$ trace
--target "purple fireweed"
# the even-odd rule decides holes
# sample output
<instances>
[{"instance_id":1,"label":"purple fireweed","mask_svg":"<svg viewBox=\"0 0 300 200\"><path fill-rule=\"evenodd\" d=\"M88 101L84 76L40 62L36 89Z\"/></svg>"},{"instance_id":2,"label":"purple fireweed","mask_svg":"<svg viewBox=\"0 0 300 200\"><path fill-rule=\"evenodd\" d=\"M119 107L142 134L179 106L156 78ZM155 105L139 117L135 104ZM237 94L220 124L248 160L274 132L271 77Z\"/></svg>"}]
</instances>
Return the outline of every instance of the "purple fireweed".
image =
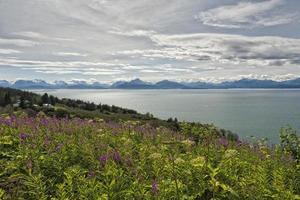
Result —
<instances>
[{"instance_id":1,"label":"purple fireweed","mask_svg":"<svg viewBox=\"0 0 300 200\"><path fill-rule=\"evenodd\" d=\"M223 137L219 139L219 144L223 146L225 148L227 148L229 144L228 140L225 138Z\"/></svg>"},{"instance_id":2,"label":"purple fireweed","mask_svg":"<svg viewBox=\"0 0 300 200\"><path fill-rule=\"evenodd\" d=\"M113 154L113 160L118 163L122 162L121 161L121 157L119 152L117 151L116 150Z\"/></svg>"},{"instance_id":3,"label":"purple fireweed","mask_svg":"<svg viewBox=\"0 0 300 200\"><path fill-rule=\"evenodd\" d=\"M48 120L46 118L42 118L41 120L40 118L40 123L45 126L48 124Z\"/></svg>"},{"instance_id":4,"label":"purple fireweed","mask_svg":"<svg viewBox=\"0 0 300 200\"><path fill-rule=\"evenodd\" d=\"M95 177L95 172L91 170L88 172L88 177L91 178Z\"/></svg>"},{"instance_id":5,"label":"purple fireweed","mask_svg":"<svg viewBox=\"0 0 300 200\"><path fill-rule=\"evenodd\" d=\"M28 134L24 133L20 133L19 136L19 140L20 138L21 142L23 142L30 136Z\"/></svg>"},{"instance_id":6,"label":"purple fireweed","mask_svg":"<svg viewBox=\"0 0 300 200\"><path fill-rule=\"evenodd\" d=\"M8 126L12 126L12 123L10 119L1 118L0 121L0 123L5 125Z\"/></svg>"},{"instance_id":7,"label":"purple fireweed","mask_svg":"<svg viewBox=\"0 0 300 200\"><path fill-rule=\"evenodd\" d=\"M18 122L18 120L16 116L15 115L11 115L13 116L10 116L10 124L13 125L13 124Z\"/></svg>"},{"instance_id":8,"label":"purple fireweed","mask_svg":"<svg viewBox=\"0 0 300 200\"><path fill-rule=\"evenodd\" d=\"M106 163L108 159L108 156L107 155L103 155L99 157L100 164L103 166L105 166Z\"/></svg>"},{"instance_id":9,"label":"purple fireweed","mask_svg":"<svg viewBox=\"0 0 300 200\"><path fill-rule=\"evenodd\" d=\"M152 186L151 190L153 195L157 195L159 191L157 182L155 181L156 180L152 181Z\"/></svg>"}]
</instances>

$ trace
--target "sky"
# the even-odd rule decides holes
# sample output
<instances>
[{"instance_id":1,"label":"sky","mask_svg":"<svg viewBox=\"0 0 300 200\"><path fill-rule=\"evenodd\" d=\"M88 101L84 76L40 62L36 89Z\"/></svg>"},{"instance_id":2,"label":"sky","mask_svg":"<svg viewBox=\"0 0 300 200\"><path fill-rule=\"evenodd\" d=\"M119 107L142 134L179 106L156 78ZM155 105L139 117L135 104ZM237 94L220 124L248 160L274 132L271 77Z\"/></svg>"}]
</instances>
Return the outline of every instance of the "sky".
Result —
<instances>
[{"instance_id":1,"label":"sky","mask_svg":"<svg viewBox=\"0 0 300 200\"><path fill-rule=\"evenodd\" d=\"M153 82L166 79L180 81L203 81L216 82L246 78L281 80L292 79L300 76L300 0L294 0L147 0L0 0L0 79L13 81L19 79L42 79L47 81L64 80L62 81L79 80L109 82L138 78Z\"/></svg>"}]
</instances>

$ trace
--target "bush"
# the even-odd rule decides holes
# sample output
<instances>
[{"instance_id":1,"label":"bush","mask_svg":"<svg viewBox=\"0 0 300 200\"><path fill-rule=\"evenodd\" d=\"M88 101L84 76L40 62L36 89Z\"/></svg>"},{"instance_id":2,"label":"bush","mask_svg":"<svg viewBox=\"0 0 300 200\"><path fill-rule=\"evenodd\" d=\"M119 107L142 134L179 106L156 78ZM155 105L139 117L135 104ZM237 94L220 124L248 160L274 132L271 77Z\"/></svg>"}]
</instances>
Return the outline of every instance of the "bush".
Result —
<instances>
[{"instance_id":1,"label":"bush","mask_svg":"<svg viewBox=\"0 0 300 200\"><path fill-rule=\"evenodd\" d=\"M281 146L284 150L292 155L294 159L296 159L299 163L300 161L300 137L298 136L297 135L296 131L294 130L290 127L286 128L282 128L280 132Z\"/></svg>"}]
</instances>

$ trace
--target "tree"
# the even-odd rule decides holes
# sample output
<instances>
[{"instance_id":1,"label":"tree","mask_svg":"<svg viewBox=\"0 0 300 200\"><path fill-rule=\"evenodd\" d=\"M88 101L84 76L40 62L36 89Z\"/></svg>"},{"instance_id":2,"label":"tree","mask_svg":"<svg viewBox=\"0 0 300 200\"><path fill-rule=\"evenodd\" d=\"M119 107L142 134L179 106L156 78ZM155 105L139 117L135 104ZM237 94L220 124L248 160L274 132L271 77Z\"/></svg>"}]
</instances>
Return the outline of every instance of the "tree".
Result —
<instances>
[{"instance_id":1,"label":"tree","mask_svg":"<svg viewBox=\"0 0 300 200\"><path fill-rule=\"evenodd\" d=\"M7 92L4 97L4 104L6 105L10 105L11 103L11 99L10 94L11 93Z\"/></svg>"},{"instance_id":2,"label":"tree","mask_svg":"<svg viewBox=\"0 0 300 200\"><path fill-rule=\"evenodd\" d=\"M167 121L168 122L170 123L173 122L173 118L168 118Z\"/></svg>"},{"instance_id":3,"label":"tree","mask_svg":"<svg viewBox=\"0 0 300 200\"><path fill-rule=\"evenodd\" d=\"M113 105L111 107L111 111L114 113L118 113L118 107Z\"/></svg>"},{"instance_id":4,"label":"tree","mask_svg":"<svg viewBox=\"0 0 300 200\"><path fill-rule=\"evenodd\" d=\"M176 123L178 123L178 120L175 116L174 121Z\"/></svg>"},{"instance_id":5,"label":"tree","mask_svg":"<svg viewBox=\"0 0 300 200\"><path fill-rule=\"evenodd\" d=\"M44 104L48 104L49 102L49 97L47 93L46 92L43 96L42 94L41 100L42 98L42 103Z\"/></svg>"},{"instance_id":6,"label":"tree","mask_svg":"<svg viewBox=\"0 0 300 200\"><path fill-rule=\"evenodd\" d=\"M0 95L0 106L5 106L4 99L4 97Z\"/></svg>"},{"instance_id":7,"label":"tree","mask_svg":"<svg viewBox=\"0 0 300 200\"><path fill-rule=\"evenodd\" d=\"M25 107L26 109L25 99L23 95L21 95L20 100L20 107L24 109Z\"/></svg>"},{"instance_id":8,"label":"tree","mask_svg":"<svg viewBox=\"0 0 300 200\"><path fill-rule=\"evenodd\" d=\"M54 106L56 104L56 100L54 96L50 95L49 99L50 103L50 104Z\"/></svg>"},{"instance_id":9,"label":"tree","mask_svg":"<svg viewBox=\"0 0 300 200\"><path fill-rule=\"evenodd\" d=\"M85 109L90 111L94 111L96 109L96 105L93 103L86 103Z\"/></svg>"}]
</instances>

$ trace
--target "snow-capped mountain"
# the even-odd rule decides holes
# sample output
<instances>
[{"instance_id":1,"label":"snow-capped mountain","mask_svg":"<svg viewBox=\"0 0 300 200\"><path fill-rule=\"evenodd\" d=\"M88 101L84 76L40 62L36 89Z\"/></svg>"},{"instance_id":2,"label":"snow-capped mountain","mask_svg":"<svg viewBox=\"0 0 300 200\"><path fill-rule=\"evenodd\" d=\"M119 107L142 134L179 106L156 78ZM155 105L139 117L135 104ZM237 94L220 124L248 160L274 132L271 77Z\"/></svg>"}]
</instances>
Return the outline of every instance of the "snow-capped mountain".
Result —
<instances>
[{"instance_id":1,"label":"snow-capped mountain","mask_svg":"<svg viewBox=\"0 0 300 200\"><path fill-rule=\"evenodd\" d=\"M49 83L43 80L36 79L34 80L18 80L14 82L10 82L6 80L0 80L0 87L9 87L19 89L219 89L242 88L300 88L300 78L295 79L283 81L266 80L248 79L244 79L233 81L227 81L219 83L199 82L179 82L167 80L163 80L155 83L147 82L140 79L136 79L128 81L118 81L111 84L107 84L99 82L89 82L81 80L73 80L69 82L61 81L54 81L53 83Z\"/></svg>"}]
</instances>

